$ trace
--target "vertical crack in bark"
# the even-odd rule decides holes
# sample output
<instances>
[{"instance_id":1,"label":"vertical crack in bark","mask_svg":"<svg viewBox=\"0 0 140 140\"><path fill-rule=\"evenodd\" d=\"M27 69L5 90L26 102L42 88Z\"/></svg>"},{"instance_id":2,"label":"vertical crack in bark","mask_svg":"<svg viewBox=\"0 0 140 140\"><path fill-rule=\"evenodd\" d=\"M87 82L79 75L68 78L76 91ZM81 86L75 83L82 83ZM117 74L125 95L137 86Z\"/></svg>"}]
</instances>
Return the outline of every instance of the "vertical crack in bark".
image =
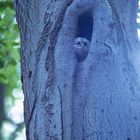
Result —
<instances>
[{"instance_id":1,"label":"vertical crack in bark","mask_svg":"<svg viewBox=\"0 0 140 140\"><path fill-rule=\"evenodd\" d=\"M35 114L34 127L34 135L33 133L34 137L34 140L39 140L39 137L37 131L37 113Z\"/></svg>"},{"instance_id":2,"label":"vertical crack in bark","mask_svg":"<svg viewBox=\"0 0 140 140\"><path fill-rule=\"evenodd\" d=\"M67 5L66 3L62 11L58 14L59 16L56 20L53 26L50 26L49 30L47 39L49 40L49 45L47 54L45 60L45 66L46 70L48 73L49 81L47 82L51 81L51 84L48 88L48 90L46 94L49 94L49 96L53 96L53 87L52 85L54 85L55 74L54 70L55 66L54 53L55 55L55 48L58 37L58 33L61 27L63 19L64 14L67 9L67 7L71 4L72 0L71 1L67 1ZM44 46L43 44L40 48L39 46L39 51L37 56L40 56L43 46L44 47L46 40L42 40L43 43L44 41ZM63 138L63 114L61 114L62 130L62 140ZM62 94L61 96L60 94L61 101L60 106L62 110ZM46 84L46 89L48 85L49 84ZM54 118L50 118L51 121ZM54 134L53 134L54 136L56 135ZM54 104L56 103L51 103ZM50 131L49 129L48 132ZM60 93L61 94L61 90Z\"/></svg>"},{"instance_id":3,"label":"vertical crack in bark","mask_svg":"<svg viewBox=\"0 0 140 140\"><path fill-rule=\"evenodd\" d=\"M29 135L29 129L30 123L32 119L33 115L36 105L37 98L36 97L33 103L33 104L30 115L28 121L27 125L26 126L26 134L28 138Z\"/></svg>"},{"instance_id":4,"label":"vertical crack in bark","mask_svg":"<svg viewBox=\"0 0 140 140\"><path fill-rule=\"evenodd\" d=\"M63 103L61 90L59 86L57 86L60 96L60 100L61 114L61 123L62 127L61 125L62 133L62 140L64 140L64 133L63 120Z\"/></svg>"},{"instance_id":5,"label":"vertical crack in bark","mask_svg":"<svg viewBox=\"0 0 140 140\"><path fill-rule=\"evenodd\" d=\"M50 46L48 48L48 53L46 59L46 66L45 64L46 67L47 72L48 71L52 65L54 61L54 57L55 49L54 50L57 41L58 35L58 33L61 27L63 19L65 12L69 6L72 2L74 0L72 0L68 1L68 2L65 6L64 8L59 15L59 17L56 21L54 25L54 27L50 33Z\"/></svg>"}]
</instances>

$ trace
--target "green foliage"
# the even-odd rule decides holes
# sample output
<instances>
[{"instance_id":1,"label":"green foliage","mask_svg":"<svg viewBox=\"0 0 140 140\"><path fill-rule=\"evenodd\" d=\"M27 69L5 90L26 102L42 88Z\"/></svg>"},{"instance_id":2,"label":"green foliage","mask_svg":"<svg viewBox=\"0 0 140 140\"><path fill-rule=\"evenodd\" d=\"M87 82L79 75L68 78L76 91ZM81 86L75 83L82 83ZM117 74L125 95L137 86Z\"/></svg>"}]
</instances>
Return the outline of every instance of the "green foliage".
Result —
<instances>
[{"instance_id":1,"label":"green foliage","mask_svg":"<svg viewBox=\"0 0 140 140\"><path fill-rule=\"evenodd\" d=\"M19 33L15 19L15 14L13 4L11 0L7 0L3 1L0 1L0 83L5 84L6 84L7 92L9 94L11 94L11 90L17 86L17 82L19 79L19 75L15 73L17 73L17 67L19 64Z\"/></svg>"}]
</instances>

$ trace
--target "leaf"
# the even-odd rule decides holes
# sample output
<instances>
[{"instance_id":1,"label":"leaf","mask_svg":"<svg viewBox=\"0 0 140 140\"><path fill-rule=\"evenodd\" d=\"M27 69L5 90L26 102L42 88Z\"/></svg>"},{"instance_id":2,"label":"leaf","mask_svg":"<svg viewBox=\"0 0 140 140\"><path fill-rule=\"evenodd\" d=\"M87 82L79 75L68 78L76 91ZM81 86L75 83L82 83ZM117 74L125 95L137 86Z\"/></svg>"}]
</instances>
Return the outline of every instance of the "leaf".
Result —
<instances>
[{"instance_id":1,"label":"leaf","mask_svg":"<svg viewBox=\"0 0 140 140\"><path fill-rule=\"evenodd\" d=\"M8 80L6 76L4 75L2 74L4 73L0 73L0 83L7 84L8 82Z\"/></svg>"},{"instance_id":2,"label":"leaf","mask_svg":"<svg viewBox=\"0 0 140 140\"><path fill-rule=\"evenodd\" d=\"M15 66L17 64L15 60L12 58L13 59L9 59L11 60L7 63L11 64Z\"/></svg>"}]
</instances>

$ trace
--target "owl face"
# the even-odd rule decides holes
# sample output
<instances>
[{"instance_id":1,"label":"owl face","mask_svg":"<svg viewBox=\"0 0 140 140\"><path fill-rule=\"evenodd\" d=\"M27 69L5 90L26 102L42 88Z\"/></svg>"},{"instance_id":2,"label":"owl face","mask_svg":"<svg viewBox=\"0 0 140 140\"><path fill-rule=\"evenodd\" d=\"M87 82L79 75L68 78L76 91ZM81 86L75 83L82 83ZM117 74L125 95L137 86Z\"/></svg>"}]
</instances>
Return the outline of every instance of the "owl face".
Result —
<instances>
[{"instance_id":1,"label":"owl face","mask_svg":"<svg viewBox=\"0 0 140 140\"><path fill-rule=\"evenodd\" d=\"M84 47L88 48L90 43L86 38L79 37L75 39L74 43L74 47L78 49L84 48Z\"/></svg>"},{"instance_id":2,"label":"owl face","mask_svg":"<svg viewBox=\"0 0 140 140\"><path fill-rule=\"evenodd\" d=\"M85 60L89 50L90 42L85 38L79 37L74 40L73 48L74 46L74 51L79 62L80 62Z\"/></svg>"}]
</instances>

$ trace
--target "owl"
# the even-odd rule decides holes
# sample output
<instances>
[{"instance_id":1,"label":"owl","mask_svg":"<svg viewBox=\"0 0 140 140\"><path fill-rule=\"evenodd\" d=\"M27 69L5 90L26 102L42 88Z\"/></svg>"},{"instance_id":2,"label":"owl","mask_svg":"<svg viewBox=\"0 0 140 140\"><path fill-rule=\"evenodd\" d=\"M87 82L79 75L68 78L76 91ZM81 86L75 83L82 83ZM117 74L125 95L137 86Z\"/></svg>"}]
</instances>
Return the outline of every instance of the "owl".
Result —
<instances>
[{"instance_id":1,"label":"owl","mask_svg":"<svg viewBox=\"0 0 140 140\"><path fill-rule=\"evenodd\" d=\"M88 54L90 45L90 41L87 39L82 37L78 37L74 40L73 49L74 47L74 51L76 55L78 62L81 62L85 60Z\"/></svg>"}]
</instances>

